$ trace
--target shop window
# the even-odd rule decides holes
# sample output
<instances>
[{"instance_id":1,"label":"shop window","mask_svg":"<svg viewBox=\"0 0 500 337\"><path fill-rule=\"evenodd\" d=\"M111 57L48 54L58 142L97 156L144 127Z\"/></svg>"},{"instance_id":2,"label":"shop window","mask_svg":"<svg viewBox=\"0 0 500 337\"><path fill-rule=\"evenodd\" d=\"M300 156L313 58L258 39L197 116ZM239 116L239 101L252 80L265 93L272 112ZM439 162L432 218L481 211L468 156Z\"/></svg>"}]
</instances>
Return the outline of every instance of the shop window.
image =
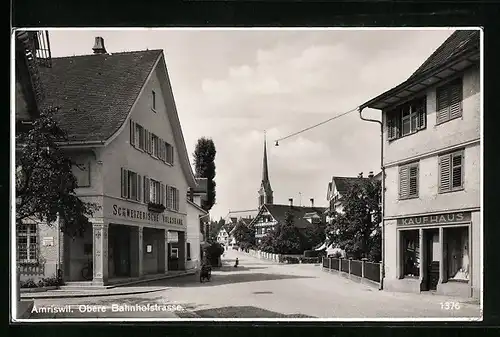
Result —
<instances>
[{"instance_id":1,"label":"shop window","mask_svg":"<svg viewBox=\"0 0 500 337\"><path fill-rule=\"evenodd\" d=\"M469 240L468 227L456 227L454 228L445 228L444 233L445 237L444 246L446 258L447 272L447 279L454 281L469 281Z\"/></svg>"},{"instance_id":2,"label":"shop window","mask_svg":"<svg viewBox=\"0 0 500 337\"><path fill-rule=\"evenodd\" d=\"M419 277L420 273L419 234L419 230L405 230L401 232L402 246L402 255L403 273L403 277Z\"/></svg>"},{"instance_id":3,"label":"shop window","mask_svg":"<svg viewBox=\"0 0 500 337\"><path fill-rule=\"evenodd\" d=\"M37 224L22 224L17 226L18 253L18 261L21 263L34 263L38 262L38 241Z\"/></svg>"}]
</instances>

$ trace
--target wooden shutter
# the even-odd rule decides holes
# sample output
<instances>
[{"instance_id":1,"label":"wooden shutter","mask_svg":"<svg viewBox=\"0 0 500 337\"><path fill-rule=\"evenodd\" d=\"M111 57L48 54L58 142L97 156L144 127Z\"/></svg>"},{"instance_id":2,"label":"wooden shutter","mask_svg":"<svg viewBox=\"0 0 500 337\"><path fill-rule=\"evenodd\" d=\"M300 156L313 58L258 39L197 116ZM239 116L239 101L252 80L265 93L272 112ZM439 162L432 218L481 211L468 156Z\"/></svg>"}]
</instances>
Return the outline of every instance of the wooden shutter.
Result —
<instances>
[{"instance_id":1,"label":"wooden shutter","mask_svg":"<svg viewBox=\"0 0 500 337\"><path fill-rule=\"evenodd\" d=\"M418 195L418 166L416 165L412 165L408 167L409 181L409 192L408 196L413 197L417 197Z\"/></svg>"},{"instance_id":2,"label":"wooden shutter","mask_svg":"<svg viewBox=\"0 0 500 337\"><path fill-rule=\"evenodd\" d=\"M450 154L446 154L439 157L439 191L441 192L445 192L451 190L451 156Z\"/></svg>"},{"instance_id":3,"label":"wooden shutter","mask_svg":"<svg viewBox=\"0 0 500 337\"><path fill-rule=\"evenodd\" d=\"M150 179L146 176L144 176L144 201L145 203L149 203L150 201Z\"/></svg>"},{"instance_id":4,"label":"wooden shutter","mask_svg":"<svg viewBox=\"0 0 500 337\"><path fill-rule=\"evenodd\" d=\"M409 194L409 173L408 166L401 166L399 169L399 195L400 199L407 198Z\"/></svg>"},{"instance_id":5,"label":"wooden shutter","mask_svg":"<svg viewBox=\"0 0 500 337\"><path fill-rule=\"evenodd\" d=\"M175 199L175 210L178 211L179 209L179 191L178 189L174 189Z\"/></svg>"},{"instance_id":6,"label":"wooden shutter","mask_svg":"<svg viewBox=\"0 0 500 337\"><path fill-rule=\"evenodd\" d=\"M417 129L424 129L426 126L427 113L426 104L426 100L425 98L423 99L417 103L417 110L416 108L417 116Z\"/></svg>"},{"instance_id":7,"label":"wooden shutter","mask_svg":"<svg viewBox=\"0 0 500 337\"><path fill-rule=\"evenodd\" d=\"M170 162L173 166L174 162L174 150L173 146L170 146L170 153L171 151L170 158Z\"/></svg>"},{"instance_id":8,"label":"wooden shutter","mask_svg":"<svg viewBox=\"0 0 500 337\"><path fill-rule=\"evenodd\" d=\"M123 168L121 170L121 196L124 198L128 198L128 170L127 170Z\"/></svg>"},{"instance_id":9,"label":"wooden shutter","mask_svg":"<svg viewBox=\"0 0 500 337\"><path fill-rule=\"evenodd\" d=\"M142 189L142 176L138 174L137 175L137 194L136 192L137 197L136 201L141 201L141 195L143 190Z\"/></svg>"},{"instance_id":10,"label":"wooden shutter","mask_svg":"<svg viewBox=\"0 0 500 337\"><path fill-rule=\"evenodd\" d=\"M456 82L449 86L449 101L450 99L449 106L449 118L451 119L459 117L463 116L462 115L462 85L461 80L460 82Z\"/></svg>"},{"instance_id":11,"label":"wooden shutter","mask_svg":"<svg viewBox=\"0 0 500 337\"><path fill-rule=\"evenodd\" d=\"M130 121L130 144L134 146L135 146L135 124L131 119Z\"/></svg>"},{"instance_id":12,"label":"wooden shutter","mask_svg":"<svg viewBox=\"0 0 500 337\"><path fill-rule=\"evenodd\" d=\"M160 189L160 203L163 205L165 205L165 186L162 182Z\"/></svg>"},{"instance_id":13,"label":"wooden shutter","mask_svg":"<svg viewBox=\"0 0 500 337\"><path fill-rule=\"evenodd\" d=\"M165 206L169 209L172 209L172 204L171 191L171 187L167 185L166 188L167 205Z\"/></svg>"},{"instance_id":14,"label":"wooden shutter","mask_svg":"<svg viewBox=\"0 0 500 337\"><path fill-rule=\"evenodd\" d=\"M453 189L458 189L462 188L463 184L463 153L461 150L460 152L454 153L451 156L452 175L451 184Z\"/></svg>"},{"instance_id":15,"label":"wooden shutter","mask_svg":"<svg viewBox=\"0 0 500 337\"><path fill-rule=\"evenodd\" d=\"M444 122L449 119L449 108L448 91L445 86L441 88L438 88L436 92L436 124L439 124Z\"/></svg>"}]
</instances>

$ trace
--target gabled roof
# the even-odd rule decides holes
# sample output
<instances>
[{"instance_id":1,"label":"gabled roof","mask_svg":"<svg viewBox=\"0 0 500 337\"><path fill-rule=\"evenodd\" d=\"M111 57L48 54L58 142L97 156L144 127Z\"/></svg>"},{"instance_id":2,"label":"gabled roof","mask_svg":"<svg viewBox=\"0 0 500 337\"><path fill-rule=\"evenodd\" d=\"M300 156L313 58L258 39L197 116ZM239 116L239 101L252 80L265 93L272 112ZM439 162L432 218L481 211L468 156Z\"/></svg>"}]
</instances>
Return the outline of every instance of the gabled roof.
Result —
<instances>
[{"instance_id":1,"label":"gabled roof","mask_svg":"<svg viewBox=\"0 0 500 337\"><path fill-rule=\"evenodd\" d=\"M44 85L45 95L44 106L55 106L59 108L55 117L68 135L70 143L97 144L103 145L107 142L111 141L118 132L125 129L124 125L128 120L131 110L138 98L147 80L156 68L159 72L161 90L166 100L168 118L171 124L182 170L190 187L196 187L196 183L190 163L175 104L171 86L162 50L147 50L106 54L98 54L53 58L51 68L40 68L40 78Z\"/></svg>"},{"instance_id":2,"label":"gabled roof","mask_svg":"<svg viewBox=\"0 0 500 337\"><path fill-rule=\"evenodd\" d=\"M258 216L252 221L252 225L263 211L263 210L267 210L271 215L277 222L284 222L288 211L294 215L294 225L299 228L304 228L309 227L313 224L306 220L306 214L310 217L312 213L318 214L321 218L327 208L323 207L314 207L296 206L273 204L264 204L261 208Z\"/></svg>"},{"instance_id":3,"label":"gabled roof","mask_svg":"<svg viewBox=\"0 0 500 337\"><path fill-rule=\"evenodd\" d=\"M339 177L333 176L332 180L337 190L340 194L344 194L345 193L353 186L360 183L361 182L366 181L370 178L347 177Z\"/></svg>"},{"instance_id":4,"label":"gabled roof","mask_svg":"<svg viewBox=\"0 0 500 337\"><path fill-rule=\"evenodd\" d=\"M480 30L458 30L453 33L443 43L406 81L366 102L359 107L360 109L369 108L383 110L400 102L426 89L435 85L441 81L465 70L475 64L478 64L480 59Z\"/></svg>"},{"instance_id":5,"label":"gabled roof","mask_svg":"<svg viewBox=\"0 0 500 337\"><path fill-rule=\"evenodd\" d=\"M206 211L198 205L190 200L190 199L187 198L187 203L193 207L197 210L202 214L208 214L208 212Z\"/></svg>"},{"instance_id":6,"label":"gabled roof","mask_svg":"<svg viewBox=\"0 0 500 337\"><path fill-rule=\"evenodd\" d=\"M125 52L113 54L98 54L53 58L51 68L40 68L40 77L45 87L45 95L44 106L58 106L59 110L56 116L61 127L66 130L70 141L106 141L117 132L124 123L143 86L162 55L162 49L145 51Z\"/></svg>"},{"instance_id":7,"label":"gabled roof","mask_svg":"<svg viewBox=\"0 0 500 337\"><path fill-rule=\"evenodd\" d=\"M435 51L409 78L410 79L414 78L434 68L441 66L451 59L459 55L472 49L479 49L479 30L457 30L442 44Z\"/></svg>"}]
</instances>

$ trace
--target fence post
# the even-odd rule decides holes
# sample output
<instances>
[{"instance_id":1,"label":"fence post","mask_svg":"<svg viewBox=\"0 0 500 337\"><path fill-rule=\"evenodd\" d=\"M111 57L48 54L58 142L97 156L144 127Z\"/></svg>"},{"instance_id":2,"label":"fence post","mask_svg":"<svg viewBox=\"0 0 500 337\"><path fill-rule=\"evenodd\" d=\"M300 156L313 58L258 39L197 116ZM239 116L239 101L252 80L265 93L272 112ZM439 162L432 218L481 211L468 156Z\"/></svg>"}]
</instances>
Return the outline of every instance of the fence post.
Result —
<instances>
[{"instance_id":1,"label":"fence post","mask_svg":"<svg viewBox=\"0 0 500 337\"><path fill-rule=\"evenodd\" d=\"M328 268L330 273L332 270L332 258L331 257L327 257L329 261L328 264L329 262L329 267Z\"/></svg>"},{"instance_id":2,"label":"fence post","mask_svg":"<svg viewBox=\"0 0 500 337\"><path fill-rule=\"evenodd\" d=\"M383 278L382 261L380 261L379 265L378 263L379 269L379 274L380 272L379 281L379 290L382 290L383 288Z\"/></svg>"},{"instance_id":3,"label":"fence post","mask_svg":"<svg viewBox=\"0 0 500 337\"><path fill-rule=\"evenodd\" d=\"M350 277L351 273L351 264L352 258L349 258L348 263L348 274Z\"/></svg>"},{"instance_id":4,"label":"fence post","mask_svg":"<svg viewBox=\"0 0 500 337\"><path fill-rule=\"evenodd\" d=\"M365 266L366 258L362 258L362 264L361 277L364 278L365 278Z\"/></svg>"}]
</instances>

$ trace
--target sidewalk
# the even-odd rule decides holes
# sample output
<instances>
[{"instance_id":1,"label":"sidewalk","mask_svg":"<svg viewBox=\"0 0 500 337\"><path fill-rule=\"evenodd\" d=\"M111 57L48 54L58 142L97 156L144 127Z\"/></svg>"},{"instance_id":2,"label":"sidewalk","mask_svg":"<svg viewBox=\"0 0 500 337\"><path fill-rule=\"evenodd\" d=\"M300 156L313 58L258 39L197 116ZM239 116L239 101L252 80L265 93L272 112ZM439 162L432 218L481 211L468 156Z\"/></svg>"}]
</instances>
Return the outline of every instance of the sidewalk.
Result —
<instances>
[{"instance_id":1,"label":"sidewalk","mask_svg":"<svg viewBox=\"0 0 500 337\"><path fill-rule=\"evenodd\" d=\"M21 300L38 299L65 298L93 297L108 296L130 295L137 294L156 292L168 289L170 288L168 287L139 286L142 284L158 280L176 278L195 274L195 270L192 270L181 273L177 273L169 275L165 275L152 279L145 279L117 285L112 287L95 289L81 288L83 289L63 289L51 290L43 292L21 293Z\"/></svg>"}]
</instances>

